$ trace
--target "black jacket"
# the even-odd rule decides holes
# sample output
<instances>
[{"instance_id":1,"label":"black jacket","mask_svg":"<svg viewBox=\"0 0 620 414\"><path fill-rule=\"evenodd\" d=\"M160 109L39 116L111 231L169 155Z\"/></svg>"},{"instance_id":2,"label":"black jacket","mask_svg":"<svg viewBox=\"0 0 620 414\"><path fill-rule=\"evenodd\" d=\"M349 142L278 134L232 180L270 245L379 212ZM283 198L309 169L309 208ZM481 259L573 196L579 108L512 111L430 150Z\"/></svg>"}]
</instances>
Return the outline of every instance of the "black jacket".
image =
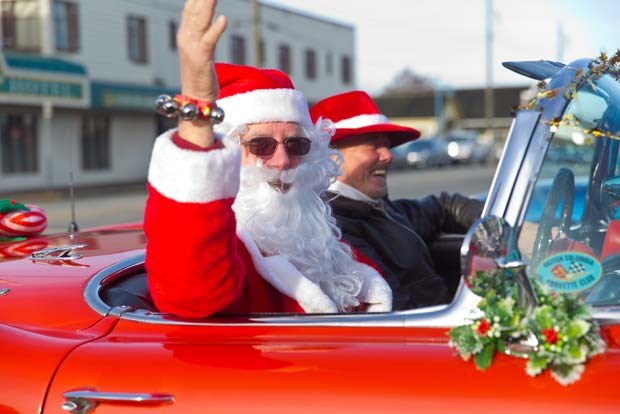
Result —
<instances>
[{"instance_id":1,"label":"black jacket","mask_svg":"<svg viewBox=\"0 0 620 414\"><path fill-rule=\"evenodd\" d=\"M453 195L442 193L439 197L430 196L420 200L401 200L391 201L386 197L377 205L327 193L327 197L333 198L330 203L345 240L375 262L383 272L385 278L393 292L393 310L400 310L446 303L450 300L446 287L442 279L437 273L427 246L442 233L465 233L472 224L481 214L483 203L457 194Z\"/></svg>"}]
</instances>

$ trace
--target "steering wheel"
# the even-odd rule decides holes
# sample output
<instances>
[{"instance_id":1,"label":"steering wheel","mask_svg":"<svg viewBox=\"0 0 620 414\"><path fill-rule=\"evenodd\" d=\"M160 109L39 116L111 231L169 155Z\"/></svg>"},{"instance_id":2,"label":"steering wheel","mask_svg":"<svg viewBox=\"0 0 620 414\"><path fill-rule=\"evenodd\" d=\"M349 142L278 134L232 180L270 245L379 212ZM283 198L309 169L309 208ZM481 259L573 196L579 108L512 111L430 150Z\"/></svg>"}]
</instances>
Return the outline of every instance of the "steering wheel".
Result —
<instances>
[{"instance_id":1,"label":"steering wheel","mask_svg":"<svg viewBox=\"0 0 620 414\"><path fill-rule=\"evenodd\" d=\"M561 232L567 235L570 229L575 188L573 172L567 168L561 168L555 176L548 194L546 200L537 231L532 254L533 263L538 263L548 255L549 248L553 239L552 234L552 230L557 224ZM561 205L561 212L558 224L555 215Z\"/></svg>"}]
</instances>

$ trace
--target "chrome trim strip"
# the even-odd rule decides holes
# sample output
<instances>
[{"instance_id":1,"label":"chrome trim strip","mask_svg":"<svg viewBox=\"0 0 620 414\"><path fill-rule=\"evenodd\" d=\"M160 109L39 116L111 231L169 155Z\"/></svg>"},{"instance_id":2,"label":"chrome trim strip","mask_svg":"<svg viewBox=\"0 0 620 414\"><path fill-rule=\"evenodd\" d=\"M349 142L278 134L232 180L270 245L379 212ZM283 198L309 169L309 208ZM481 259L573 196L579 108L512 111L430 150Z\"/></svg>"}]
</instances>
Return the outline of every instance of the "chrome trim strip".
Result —
<instances>
[{"instance_id":1,"label":"chrome trim strip","mask_svg":"<svg viewBox=\"0 0 620 414\"><path fill-rule=\"evenodd\" d=\"M236 316L217 316L201 321L183 320L173 315L123 307L112 308L101 300L98 293L104 285L135 271L142 269L144 264L144 252L133 257L121 261L98 272L88 283L84 292L84 298L88 305L100 315L117 317L124 320L152 324L161 324L185 326L242 326L247 327L268 324L272 326L319 326L342 327L415 327L448 328L464 324L476 315L476 308L479 298L461 280L452 304L390 313L357 314L293 315ZM620 308L593 308L594 317L602 324L617 324L620 319Z\"/></svg>"},{"instance_id":2,"label":"chrome trim strip","mask_svg":"<svg viewBox=\"0 0 620 414\"><path fill-rule=\"evenodd\" d=\"M273 326L315 326L380 327L451 327L465 323L478 299L461 281L452 304L419 309L389 313L357 314L288 315L242 316L243 317L227 316L213 317L203 321L193 321L183 320L173 315L121 307L112 308L103 302L99 295L100 290L107 284L130 273L142 268L145 255L142 253L133 257L119 262L100 271L87 283L84 293L84 298L87 304L100 315L117 317L124 320L153 324L161 324L191 326L254 326L262 324L269 324Z\"/></svg>"},{"instance_id":3,"label":"chrome trim strip","mask_svg":"<svg viewBox=\"0 0 620 414\"><path fill-rule=\"evenodd\" d=\"M142 267L144 263L145 254L141 253L133 257L123 260L100 271L89 280L84 291L84 298L87 304L100 315L107 316L111 309L99 296L99 292L103 285L123 276L128 273Z\"/></svg>"},{"instance_id":4,"label":"chrome trim strip","mask_svg":"<svg viewBox=\"0 0 620 414\"><path fill-rule=\"evenodd\" d=\"M522 178L521 171L524 158L527 156L527 151L532 133L539 121L541 114L537 111L527 111L523 110L518 112L513 122L507 138L503 153L497 168L483 212L482 217L493 215L504 218L507 209L512 201L513 194L513 183ZM507 219L507 222L514 227L514 222Z\"/></svg>"},{"instance_id":5,"label":"chrome trim strip","mask_svg":"<svg viewBox=\"0 0 620 414\"><path fill-rule=\"evenodd\" d=\"M602 326L607 325L618 325L620 322L620 307L605 307L597 308L591 307L593 316L596 321Z\"/></svg>"}]
</instances>

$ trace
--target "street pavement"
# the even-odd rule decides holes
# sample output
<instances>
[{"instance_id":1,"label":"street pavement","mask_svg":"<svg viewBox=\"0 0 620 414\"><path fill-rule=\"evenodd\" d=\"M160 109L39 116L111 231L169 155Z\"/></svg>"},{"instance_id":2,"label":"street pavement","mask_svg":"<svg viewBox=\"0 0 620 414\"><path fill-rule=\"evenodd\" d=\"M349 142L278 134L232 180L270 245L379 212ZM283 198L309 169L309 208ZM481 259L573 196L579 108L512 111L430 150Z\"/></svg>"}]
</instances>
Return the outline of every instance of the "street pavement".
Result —
<instances>
[{"instance_id":1,"label":"street pavement","mask_svg":"<svg viewBox=\"0 0 620 414\"><path fill-rule=\"evenodd\" d=\"M456 166L451 168L414 170L391 171L388 177L388 183L391 198L419 198L431 194L437 194L442 191L457 192L466 195L473 195L488 192L496 166ZM134 185L113 186L102 188L76 189L76 221L80 229L103 225L142 221L146 192L145 184L132 184ZM0 198L12 197L21 202L37 204L46 211L49 223L47 233L63 232L67 229L71 220L71 210L67 191L46 191L18 194L0 194Z\"/></svg>"}]
</instances>

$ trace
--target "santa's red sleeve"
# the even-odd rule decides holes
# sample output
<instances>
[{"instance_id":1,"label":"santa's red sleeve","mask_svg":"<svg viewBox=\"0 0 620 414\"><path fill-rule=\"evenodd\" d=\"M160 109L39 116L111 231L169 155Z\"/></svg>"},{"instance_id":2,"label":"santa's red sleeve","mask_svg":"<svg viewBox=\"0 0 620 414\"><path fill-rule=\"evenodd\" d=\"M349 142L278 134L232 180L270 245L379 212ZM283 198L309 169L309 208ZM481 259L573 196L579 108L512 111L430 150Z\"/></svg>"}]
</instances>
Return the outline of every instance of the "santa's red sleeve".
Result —
<instances>
[{"instance_id":1,"label":"santa's red sleeve","mask_svg":"<svg viewBox=\"0 0 620 414\"><path fill-rule=\"evenodd\" d=\"M154 302L160 311L187 317L205 317L228 308L240 294L245 282L246 272L238 251L239 240L236 234L236 221L231 207L239 187L240 153L238 146L233 145L227 146L219 145L209 151L199 151L183 148L173 141L174 132L170 131L156 139L149 169L148 195L145 212L145 232L147 236L146 265L149 277L149 286Z\"/></svg>"}]
</instances>

